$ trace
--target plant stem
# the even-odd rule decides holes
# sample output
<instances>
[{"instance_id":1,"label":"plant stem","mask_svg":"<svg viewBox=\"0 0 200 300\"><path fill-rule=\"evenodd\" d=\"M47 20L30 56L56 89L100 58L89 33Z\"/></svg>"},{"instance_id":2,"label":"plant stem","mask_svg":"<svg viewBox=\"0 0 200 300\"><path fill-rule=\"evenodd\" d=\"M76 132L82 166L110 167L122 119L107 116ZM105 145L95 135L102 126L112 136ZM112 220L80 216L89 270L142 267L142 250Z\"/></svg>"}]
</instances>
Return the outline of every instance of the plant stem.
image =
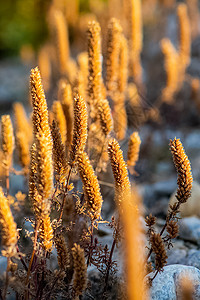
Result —
<instances>
[{"instance_id":1,"label":"plant stem","mask_svg":"<svg viewBox=\"0 0 200 300\"><path fill-rule=\"evenodd\" d=\"M9 194L10 187L9 172L9 167L6 167L6 196L10 195Z\"/></svg>"},{"instance_id":2,"label":"plant stem","mask_svg":"<svg viewBox=\"0 0 200 300\"><path fill-rule=\"evenodd\" d=\"M91 250L93 247L93 224L91 224L91 240L89 248L89 253L87 261L87 268L89 266L92 253L91 254L92 251Z\"/></svg>"},{"instance_id":3,"label":"plant stem","mask_svg":"<svg viewBox=\"0 0 200 300\"><path fill-rule=\"evenodd\" d=\"M116 243L116 239L114 238L111 249L109 258L107 267L105 279L105 283L104 292L106 292L108 283L109 273L112 261L112 258L114 251Z\"/></svg>"},{"instance_id":4,"label":"plant stem","mask_svg":"<svg viewBox=\"0 0 200 300\"><path fill-rule=\"evenodd\" d=\"M6 298L7 291L9 279L8 273L10 268L10 259L8 256L7 260L7 264L6 275L5 286L3 294L3 298L2 296L3 300L7 299Z\"/></svg>"}]
</instances>

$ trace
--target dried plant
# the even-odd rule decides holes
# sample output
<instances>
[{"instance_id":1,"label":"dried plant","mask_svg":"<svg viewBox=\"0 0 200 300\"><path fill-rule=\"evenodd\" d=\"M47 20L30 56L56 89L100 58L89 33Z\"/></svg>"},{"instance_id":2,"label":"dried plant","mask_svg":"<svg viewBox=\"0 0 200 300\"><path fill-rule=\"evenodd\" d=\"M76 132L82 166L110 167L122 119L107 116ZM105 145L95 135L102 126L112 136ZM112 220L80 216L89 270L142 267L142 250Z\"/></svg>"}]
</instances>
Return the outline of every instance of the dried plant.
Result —
<instances>
[{"instance_id":1,"label":"dried plant","mask_svg":"<svg viewBox=\"0 0 200 300\"><path fill-rule=\"evenodd\" d=\"M100 218L101 209L102 203L102 197L100 191L100 189L97 178L91 165L87 155L85 152L80 152L78 155L78 167L81 179L83 183L84 197L85 202L84 204L84 208L88 214L90 218L92 223Z\"/></svg>"},{"instance_id":2,"label":"dried plant","mask_svg":"<svg viewBox=\"0 0 200 300\"><path fill-rule=\"evenodd\" d=\"M61 136L62 142L65 146L67 135L67 127L65 115L63 110L62 105L60 101L54 101L52 106L52 110L55 122L56 122L59 128L59 129Z\"/></svg>"},{"instance_id":3,"label":"dried plant","mask_svg":"<svg viewBox=\"0 0 200 300\"><path fill-rule=\"evenodd\" d=\"M140 137L138 133L139 132L133 132L129 139L128 149L127 158L127 164L130 169L130 166L132 170L130 171L134 172L134 168L139 157L140 146L141 142Z\"/></svg>"},{"instance_id":4,"label":"dried plant","mask_svg":"<svg viewBox=\"0 0 200 300\"><path fill-rule=\"evenodd\" d=\"M79 245L75 244L74 243L74 247L72 249L73 263L74 267L73 284L73 288L75 292L75 296L78 297L76 296L82 295L87 286L87 268L85 262L84 252L82 248Z\"/></svg>"},{"instance_id":5,"label":"dried plant","mask_svg":"<svg viewBox=\"0 0 200 300\"><path fill-rule=\"evenodd\" d=\"M113 123L112 119L111 110L108 101L105 99L104 99L100 101L98 107L99 116L101 124L101 128L105 136L109 136L107 135L112 131L113 127Z\"/></svg>"},{"instance_id":6,"label":"dried plant","mask_svg":"<svg viewBox=\"0 0 200 300\"><path fill-rule=\"evenodd\" d=\"M67 246L66 242L62 233L60 234L59 234L54 238L56 250L57 250L57 256L59 268L64 270L68 268L70 265L70 255L69 250Z\"/></svg>"}]
</instances>

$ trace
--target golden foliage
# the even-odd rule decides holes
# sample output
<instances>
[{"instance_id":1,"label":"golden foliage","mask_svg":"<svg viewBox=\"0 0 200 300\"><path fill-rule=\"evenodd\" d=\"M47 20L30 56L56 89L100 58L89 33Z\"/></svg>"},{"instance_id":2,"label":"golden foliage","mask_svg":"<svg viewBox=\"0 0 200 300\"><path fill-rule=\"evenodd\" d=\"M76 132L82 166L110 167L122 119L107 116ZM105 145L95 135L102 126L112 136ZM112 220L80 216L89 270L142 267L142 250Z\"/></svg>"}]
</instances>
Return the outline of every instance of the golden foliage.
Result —
<instances>
[{"instance_id":1,"label":"golden foliage","mask_svg":"<svg viewBox=\"0 0 200 300\"><path fill-rule=\"evenodd\" d=\"M73 136L70 153L70 163L73 164L76 158L76 155L80 152L84 150L87 138L87 110L86 105L82 97L78 95L74 98L74 123Z\"/></svg>"},{"instance_id":2,"label":"golden foliage","mask_svg":"<svg viewBox=\"0 0 200 300\"><path fill-rule=\"evenodd\" d=\"M181 203L185 203L191 195L192 184L193 180L191 170L190 162L187 155L185 153L184 149L180 140L175 138L174 141L170 140L170 149L172 154L175 167L178 174L178 178L177 181L178 187L176 195L177 200Z\"/></svg>"},{"instance_id":3,"label":"golden foliage","mask_svg":"<svg viewBox=\"0 0 200 300\"><path fill-rule=\"evenodd\" d=\"M52 106L52 110L55 122L57 123L61 136L62 142L64 144L66 143L67 131L67 127L65 115L63 110L62 105L60 101L54 101Z\"/></svg>"},{"instance_id":4,"label":"golden foliage","mask_svg":"<svg viewBox=\"0 0 200 300\"><path fill-rule=\"evenodd\" d=\"M95 174L91 164L87 155L85 152L80 152L78 156L78 167L81 179L83 183L84 197L85 202L84 207L86 209L87 213L91 219L92 222L100 218L101 209L102 203L103 202L97 177Z\"/></svg>"},{"instance_id":5,"label":"golden foliage","mask_svg":"<svg viewBox=\"0 0 200 300\"><path fill-rule=\"evenodd\" d=\"M123 157L123 154L118 143L115 139L113 139L109 142L108 147L108 151L111 163L112 169L113 174L115 182L115 200L118 205L121 205L121 201L122 201L125 194L127 196L130 195L130 183L129 181L127 167Z\"/></svg>"},{"instance_id":6,"label":"golden foliage","mask_svg":"<svg viewBox=\"0 0 200 300\"><path fill-rule=\"evenodd\" d=\"M134 168L139 157L139 153L141 141L138 132L133 132L129 139L128 149L127 158L127 165Z\"/></svg>"},{"instance_id":7,"label":"golden foliage","mask_svg":"<svg viewBox=\"0 0 200 300\"><path fill-rule=\"evenodd\" d=\"M15 145L14 139L13 128L11 120L9 115L3 115L1 118L1 146L3 151L4 159L4 164L8 169L11 165L12 163L12 157Z\"/></svg>"},{"instance_id":8,"label":"golden foliage","mask_svg":"<svg viewBox=\"0 0 200 300\"><path fill-rule=\"evenodd\" d=\"M41 241L41 246L47 251L51 251L53 242L53 230L51 224L49 215L44 214L44 215L41 216L40 221L39 233Z\"/></svg>"},{"instance_id":9,"label":"golden foliage","mask_svg":"<svg viewBox=\"0 0 200 300\"><path fill-rule=\"evenodd\" d=\"M117 139L120 140L124 139L126 135L127 125L127 115L124 103L122 102L123 103L115 104L114 107L113 115L114 125L114 130L116 134Z\"/></svg>"},{"instance_id":10,"label":"golden foliage","mask_svg":"<svg viewBox=\"0 0 200 300\"><path fill-rule=\"evenodd\" d=\"M105 99L101 99L103 100L100 100L98 107L99 116L101 125L101 128L105 136L106 136L112 131L113 127L113 122L112 118L111 111L108 101Z\"/></svg>"},{"instance_id":11,"label":"golden foliage","mask_svg":"<svg viewBox=\"0 0 200 300\"><path fill-rule=\"evenodd\" d=\"M72 249L73 263L74 267L73 284L73 288L75 292L76 296L82 295L87 286L87 268L85 262L84 251L80 246L75 243L73 248Z\"/></svg>"},{"instance_id":12,"label":"golden foliage","mask_svg":"<svg viewBox=\"0 0 200 300\"><path fill-rule=\"evenodd\" d=\"M10 257L14 255L15 255L16 251L15 247L17 243L17 236L18 236L16 223L14 221L9 205L7 198L4 195L2 188L0 188L0 222L2 241L2 245L4 249L2 252L3 257L4 256Z\"/></svg>"},{"instance_id":13,"label":"golden foliage","mask_svg":"<svg viewBox=\"0 0 200 300\"><path fill-rule=\"evenodd\" d=\"M59 268L64 270L70 266L70 256L68 248L66 242L62 233L58 235L57 234L55 238L54 237L55 245L57 252L57 256Z\"/></svg>"}]
</instances>

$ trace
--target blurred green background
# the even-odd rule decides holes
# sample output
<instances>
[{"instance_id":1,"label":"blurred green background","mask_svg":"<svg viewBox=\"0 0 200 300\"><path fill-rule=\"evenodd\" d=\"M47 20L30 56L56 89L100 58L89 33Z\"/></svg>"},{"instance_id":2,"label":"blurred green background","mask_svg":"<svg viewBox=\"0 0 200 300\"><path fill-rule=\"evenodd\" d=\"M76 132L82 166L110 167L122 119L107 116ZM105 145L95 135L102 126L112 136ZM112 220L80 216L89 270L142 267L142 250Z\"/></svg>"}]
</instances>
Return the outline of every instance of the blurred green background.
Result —
<instances>
[{"instance_id":1,"label":"blurred green background","mask_svg":"<svg viewBox=\"0 0 200 300\"><path fill-rule=\"evenodd\" d=\"M36 51L38 47L47 37L48 31L46 21L46 15L48 8L51 3L51 0L2 0L0 3L0 58L12 55L18 54L23 44L24 45L31 45ZM89 10L89 0L79 0L79 6L81 12Z\"/></svg>"}]
</instances>

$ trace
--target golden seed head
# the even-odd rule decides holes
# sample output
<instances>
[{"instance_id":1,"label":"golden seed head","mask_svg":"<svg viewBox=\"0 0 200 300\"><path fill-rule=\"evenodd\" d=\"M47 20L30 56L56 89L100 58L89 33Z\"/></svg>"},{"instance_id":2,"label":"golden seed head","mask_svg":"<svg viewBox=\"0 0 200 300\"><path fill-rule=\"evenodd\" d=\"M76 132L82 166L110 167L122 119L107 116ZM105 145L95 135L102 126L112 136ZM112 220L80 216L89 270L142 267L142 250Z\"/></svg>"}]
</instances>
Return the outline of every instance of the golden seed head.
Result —
<instances>
[{"instance_id":1,"label":"golden seed head","mask_svg":"<svg viewBox=\"0 0 200 300\"><path fill-rule=\"evenodd\" d=\"M182 144L180 140L175 138L174 141L170 140L170 149L173 157L174 165L175 165L178 176L177 182L178 186L177 192L176 195L177 200L181 203L185 203L191 195L192 184L193 180L191 170L190 162L187 155L186 155Z\"/></svg>"},{"instance_id":2,"label":"golden seed head","mask_svg":"<svg viewBox=\"0 0 200 300\"><path fill-rule=\"evenodd\" d=\"M64 237L62 233L58 235L57 234L55 238L54 237L55 245L57 252L57 256L59 268L64 270L70 266L70 256L68 248Z\"/></svg>"},{"instance_id":3,"label":"golden seed head","mask_svg":"<svg viewBox=\"0 0 200 300\"><path fill-rule=\"evenodd\" d=\"M162 238L159 233L152 233L151 236L150 241L152 249L155 254L155 256L156 270L161 271L162 271L164 266L166 265L167 261L167 254L166 252L164 243Z\"/></svg>"},{"instance_id":4,"label":"golden seed head","mask_svg":"<svg viewBox=\"0 0 200 300\"><path fill-rule=\"evenodd\" d=\"M43 199L48 199L51 195L53 187L53 169L52 154L52 150L49 145L49 138L42 132L36 135L37 162L37 168L38 186L38 190Z\"/></svg>"},{"instance_id":5,"label":"golden seed head","mask_svg":"<svg viewBox=\"0 0 200 300\"><path fill-rule=\"evenodd\" d=\"M54 101L53 103L52 110L55 122L56 122L59 128L62 140L62 143L65 144L67 135L67 126L65 117L61 102L59 101Z\"/></svg>"},{"instance_id":6,"label":"golden seed head","mask_svg":"<svg viewBox=\"0 0 200 300\"><path fill-rule=\"evenodd\" d=\"M53 140L53 155L54 169L56 173L60 176L66 174L67 167L67 163L64 145L63 145L61 137L57 123L54 120L51 127L51 131Z\"/></svg>"},{"instance_id":7,"label":"golden seed head","mask_svg":"<svg viewBox=\"0 0 200 300\"><path fill-rule=\"evenodd\" d=\"M26 136L25 132L20 132L20 131L16 133L16 142L19 153L19 159L23 167L25 167L25 168L29 166L30 162L29 144L26 142L28 142Z\"/></svg>"},{"instance_id":8,"label":"golden seed head","mask_svg":"<svg viewBox=\"0 0 200 300\"><path fill-rule=\"evenodd\" d=\"M129 181L127 167L125 162L123 158L123 154L118 143L115 139L113 139L109 142L108 147L108 151L111 163L114 178L115 182L115 197L116 203L120 205L120 203L125 195L130 195L130 183Z\"/></svg>"},{"instance_id":9,"label":"golden seed head","mask_svg":"<svg viewBox=\"0 0 200 300\"><path fill-rule=\"evenodd\" d=\"M120 93L124 93L126 89L127 85L128 75L128 47L126 38L121 34L120 38L119 61L118 79L118 88Z\"/></svg>"},{"instance_id":10,"label":"golden seed head","mask_svg":"<svg viewBox=\"0 0 200 300\"><path fill-rule=\"evenodd\" d=\"M180 40L179 51L180 59L185 68L189 65L190 61L191 41L191 28L188 14L187 9L187 5L184 3L180 3L177 8L177 13L179 21Z\"/></svg>"},{"instance_id":11,"label":"golden seed head","mask_svg":"<svg viewBox=\"0 0 200 300\"><path fill-rule=\"evenodd\" d=\"M32 127L26 113L24 108L22 104L18 102L15 102L13 106L14 112L14 118L16 130L18 132L22 132L26 135L27 143L30 144L32 143L32 138L33 140L32 133Z\"/></svg>"},{"instance_id":12,"label":"golden seed head","mask_svg":"<svg viewBox=\"0 0 200 300\"><path fill-rule=\"evenodd\" d=\"M82 295L82 294L85 290L87 286L87 269L85 261L84 251L80 246L75 243L73 248L72 249L73 262L74 268L73 283L73 288L75 292L76 296Z\"/></svg>"},{"instance_id":13,"label":"golden seed head","mask_svg":"<svg viewBox=\"0 0 200 300\"><path fill-rule=\"evenodd\" d=\"M100 218L101 209L103 200L101 194L99 185L97 177L94 172L93 168L86 153L84 152L80 152L78 156L78 167L81 179L83 183L84 196L85 202L85 207L89 216L90 216L91 220L93 221Z\"/></svg>"},{"instance_id":14,"label":"golden seed head","mask_svg":"<svg viewBox=\"0 0 200 300\"><path fill-rule=\"evenodd\" d=\"M58 10L55 10L53 16L54 20L54 24L56 32L57 45L57 54L59 62L60 73L64 75L65 74L68 72L68 65L70 53L69 47L68 30L66 21L64 16L62 12Z\"/></svg>"},{"instance_id":15,"label":"golden seed head","mask_svg":"<svg viewBox=\"0 0 200 300\"><path fill-rule=\"evenodd\" d=\"M114 105L113 113L114 127L114 131L118 140L122 140L124 139L126 135L127 125L127 116L126 109L124 103L120 101L120 103Z\"/></svg>"},{"instance_id":16,"label":"golden seed head","mask_svg":"<svg viewBox=\"0 0 200 300\"><path fill-rule=\"evenodd\" d=\"M51 251L53 242L53 230L51 224L50 218L49 215L42 215L40 221L41 223L39 229L39 234L41 241L41 246L47 251Z\"/></svg>"},{"instance_id":17,"label":"golden seed head","mask_svg":"<svg viewBox=\"0 0 200 300\"><path fill-rule=\"evenodd\" d=\"M5 154L10 156L13 154L14 148L14 139L13 128L11 120L9 115L3 115L1 118L1 131L2 145L2 149Z\"/></svg>"},{"instance_id":18,"label":"golden seed head","mask_svg":"<svg viewBox=\"0 0 200 300\"><path fill-rule=\"evenodd\" d=\"M95 106L98 102L99 99L101 99L101 90L102 80L101 76L102 72L101 61L101 48L100 31L101 31L99 23L95 21L91 21L93 22L89 22L88 27L87 33L88 37L88 93L90 100L91 103Z\"/></svg>"},{"instance_id":19,"label":"golden seed head","mask_svg":"<svg viewBox=\"0 0 200 300\"><path fill-rule=\"evenodd\" d=\"M15 252L15 247L17 243L17 235L18 237L17 231L17 227L15 222L7 199L4 195L2 188L0 188L0 223L2 239L2 245L4 248L3 256L13 256Z\"/></svg>"},{"instance_id":20,"label":"golden seed head","mask_svg":"<svg viewBox=\"0 0 200 300\"><path fill-rule=\"evenodd\" d=\"M137 161L138 161L140 146L141 142L140 137L138 133L139 132L133 132L131 136L130 136L128 148L127 159L127 165L130 166L135 167Z\"/></svg>"},{"instance_id":21,"label":"golden seed head","mask_svg":"<svg viewBox=\"0 0 200 300\"><path fill-rule=\"evenodd\" d=\"M101 127L104 134L106 136L112 131L113 127L113 122L112 118L111 111L108 101L105 99L101 99L103 100L100 100L98 107L99 116L101 124Z\"/></svg>"},{"instance_id":22,"label":"golden seed head","mask_svg":"<svg viewBox=\"0 0 200 300\"><path fill-rule=\"evenodd\" d=\"M118 20L114 18L112 18L109 23L108 26L108 31L107 35L108 35L107 39L108 39L107 43L106 64L106 84L108 91L116 91L117 87L118 73L119 60L120 44L120 37L122 30L122 28Z\"/></svg>"},{"instance_id":23,"label":"golden seed head","mask_svg":"<svg viewBox=\"0 0 200 300\"><path fill-rule=\"evenodd\" d=\"M70 163L74 162L78 153L84 150L87 138L87 110L85 102L81 96L80 95L76 95L74 99L74 123L73 136L70 153Z\"/></svg>"}]
</instances>

